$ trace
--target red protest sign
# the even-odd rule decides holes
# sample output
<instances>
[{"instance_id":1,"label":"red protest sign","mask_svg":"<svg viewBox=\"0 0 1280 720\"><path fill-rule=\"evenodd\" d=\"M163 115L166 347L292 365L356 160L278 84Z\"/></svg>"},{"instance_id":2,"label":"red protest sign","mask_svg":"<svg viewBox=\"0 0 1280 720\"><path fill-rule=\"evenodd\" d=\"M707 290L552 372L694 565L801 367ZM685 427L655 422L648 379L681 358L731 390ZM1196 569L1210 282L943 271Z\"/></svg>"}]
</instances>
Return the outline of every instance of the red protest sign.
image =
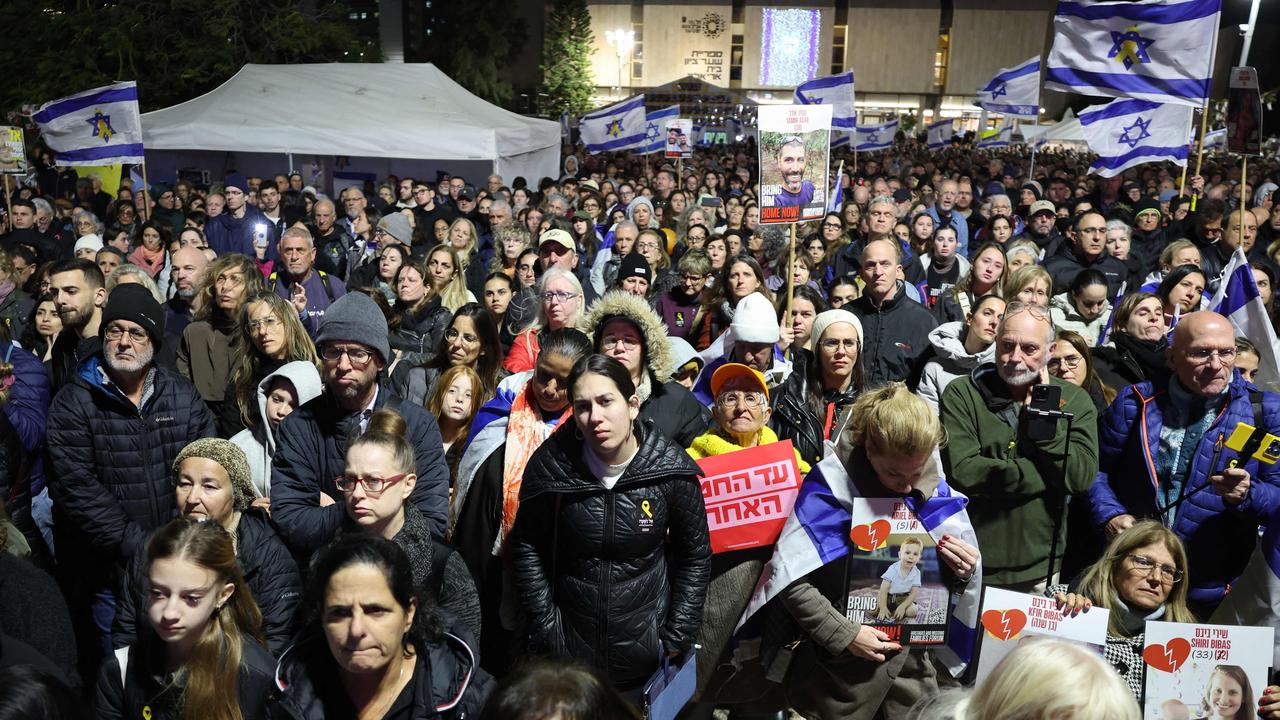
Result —
<instances>
[{"instance_id":1,"label":"red protest sign","mask_svg":"<svg viewBox=\"0 0 1280 720\"><path fill-rule=\"evenodd\" d=\"M790 440L773 443L697 460L704 474L701 485L705 503L713 553L744 549L772 544L776 541L793 507L802 479Z\"/></svg>"}]
</instances>

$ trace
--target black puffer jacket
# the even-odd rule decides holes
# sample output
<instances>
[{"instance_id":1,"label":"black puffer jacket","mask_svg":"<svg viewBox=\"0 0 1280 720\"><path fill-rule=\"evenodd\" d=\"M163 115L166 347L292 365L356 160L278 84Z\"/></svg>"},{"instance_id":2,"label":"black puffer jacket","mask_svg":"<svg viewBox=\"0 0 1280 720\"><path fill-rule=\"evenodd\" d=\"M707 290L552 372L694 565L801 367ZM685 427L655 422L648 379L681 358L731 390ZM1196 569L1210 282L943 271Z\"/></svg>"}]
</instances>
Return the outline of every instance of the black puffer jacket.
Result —
<instances>
[{"instance_id":1,"label":"black puffer jacket","mask_svg":"<svg viewBox=\"0 0 1280 720\"><path fill-rule=\"evenodd\" d=\"M639 420L651 420L659 430L681 447L689 447L694 439L705 432L711 421L711 415L709 409L703 406L689 390L673 380L658 384L650 373L650 395L642 404L639 414Z\"/></svg>"},{"instance_id":2,"label":"black puffer jacket","mask_svg":"<svg viewBox=\"0 0 1280 720\"><path fill-rule=\"evenodd\" d=\"M331 539L346 516L342 502L321 508L319 495L322 491L336 500L341 498L334 481L345 470L345 454L349 437L359 429L359 414L341 409L326 391L300 407L280 424L277 449L272 462L272 516L286 542L295 552L310 553ZM373 409L392 408L402 415L408 426L408 440L415 450L417 482L409 498L425 516L435 537L443 537L448 515L449 471L443 454L443 443L436 420L421 407L401 402L383 385L378 391Z\"/></svg>"},{"instance_id":3,"label":"black puffer jacket","mask_svg":"<svg viewBox=\"0 0 1280 720\"><path fill-rule=\"evenodd\" d=\"M815 413L809 402L810 385L809 366L812 355L807 351L798 348L793 364L793 370L773 394L772 403L773 411L768 424L780 440L790 439L802 459L812 466L821 461L824 453L824 443L827 437L824 431L825 417ZM845 416L858 394L854 383L850 383L850 388L843 393L837 392L824 394L824 414L826 405L832 405L833 416L831 426L834 431L841 427Z\"/></svg>"},{"instance_id":4,"label":"black puffer jacket","mask_svg":"<svg viewBox=\"0 0 1280 720\"><path fill-rule=\"evenodd\" d=\"M428 644L425 652L418 651L412 668L414 675L406 690L383 716L383 720L461 720L478 715L492 688L492 678L480 668L465 631L458 635L449 628L439 640ZM358 715L346 695L332 656L322 640L317 638L291 647L281 658L276 671L276 691L272 699L270 717L280 720L331 720L335 718L354 718Z\"/></svg>"},{"instance_id":5,"label":"black puffer jacket","mask_svg":"<svg viewBox=\"0 0 1280 720\"><path fill-rule=\"evenodd\" d=\"M297 565L261 509L252 508L242 514L236 529L236 557L247 586L263 616L262 630L271 653L276 656L284 650L292 636L294 613L301 594L302 582ZM121 590L117 595L117 607L112 629L112 645L117 648L134 644L140 633L138 609L144 608L147 583L144 546L140 546L122 577ZM145 615L141 620L142 636L152 637Z\"/></svg>"},{"instance_id":6,"label":"black puffer jacket","mask_svg":"<svg viewBox=\"0 0 1280 720\"><path fill-rule=\"evenodd\" d=\"M928 336L938 323L933 314L906 295L904 284L900 281L894 296L877 307L868 295L863 295L845 307L861 320L864 337L860 360L866 374L866 386L870 388L894 381L905 381L918 366L920 357L932 347Z\"/></svg>"},{"instance_id":7,"label":"black puffer jacket","mask_svg":"<svg viewBox=\"0 0 1280 720\"><path fill-rule=\"evenodd\" d=\"M575 439L576 424L566 422L534 453L526 469L520 495L521 504L509 548L522 607L529 613L532 631L531 648L585 661L601 669L612 683L623 690L640 687L658 666L660 648L680 652L690 649L700 623L710 568L709 536L696 463L648 422L637 422L639 450L612 490L606 489L584 464L582 441Z\"/></svg>"},{"instance_id":8,"label":"black puffer jacket","mask_svg":"<svg viewBox=\"0 0 1280 720\"><path fill-rule=\"evenodd\" d=\"M55 532L60 564L75 558L84 562L86 571L110 582L109 566L128 560L145 540L148 533L171 519L175 515L170 466L179 452L194 439L215 436L214 419L193 383L163 368L155 368L153 391L141 410L100 377L101 355L92 356L81 365L75 378L55 396L48 418L49 489L55 508Z\"/></svg>"}]
</instances>

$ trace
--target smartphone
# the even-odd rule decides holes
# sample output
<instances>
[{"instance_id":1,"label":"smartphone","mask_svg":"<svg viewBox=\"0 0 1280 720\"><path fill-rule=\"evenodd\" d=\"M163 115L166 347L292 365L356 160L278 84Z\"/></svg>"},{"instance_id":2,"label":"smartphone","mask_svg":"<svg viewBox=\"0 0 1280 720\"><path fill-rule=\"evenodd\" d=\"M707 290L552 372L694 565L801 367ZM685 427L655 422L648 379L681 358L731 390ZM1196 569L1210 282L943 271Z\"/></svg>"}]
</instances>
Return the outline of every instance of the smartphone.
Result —
<instances>
[{"instance_id":1,"label":"smartphone","mask_svg":"<svg viewBox=\"0 0 1280 720\"><path fill-rule=\"evenodd\" d=\"M261 222L255 225L252 237L254 246L261 248L265 248L268 243L268 239L267 226Z\"/></svg>"},{"instance_id":2,"label":"smartphone","mask_svg":"<svg viewBox=\"0 0 1280 720\"><path fill-rule=\"evenodd\" d=\"M709 196L707 197L703 197L700 202L701 206L718 208L723 205L723 201L718 197Z\"/></svg>"},{"instance_id":3,"label":"smartphone","mask_svg":"<svg viewBox=\"0 0 1280 720\"><path fill-rule=\"evenodd\" d=\"M1051 384L1037 384L1032 387L1032 399L1030 405L1033 409L1044 411L1057 411L1060 409L1061 393L1061 387Z\"/></svg>"},{"instance_id":4,"label":"smartphone","mask_svg":"<svg viewBox=\"0 0 1280 720\"><path fill-rule=\"evenodd\" d=\"M1056 433L1058 417L1045 417L1040 415L1035 411L1046 412L1056 412L1060 410L1061 388L1051 384L1035 384L1031 390L1031 400L1029 407L1030 412L1026 414L1026 430L1028 439L1039 441L1047 441L1052 439Z\"/></svg>"}]
</instances>

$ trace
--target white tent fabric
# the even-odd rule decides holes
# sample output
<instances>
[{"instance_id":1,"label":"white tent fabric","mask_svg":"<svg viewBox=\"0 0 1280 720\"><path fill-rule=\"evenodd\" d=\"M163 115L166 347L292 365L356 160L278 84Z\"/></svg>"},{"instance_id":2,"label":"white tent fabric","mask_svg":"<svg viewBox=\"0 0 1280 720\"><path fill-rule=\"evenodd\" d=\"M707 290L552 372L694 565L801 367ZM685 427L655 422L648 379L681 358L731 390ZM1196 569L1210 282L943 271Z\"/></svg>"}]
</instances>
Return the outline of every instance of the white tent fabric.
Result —
<instances>
[{"instance_id":1,"label":"white tent fabric","mask_svg":"<svg viewBox=\"0 0 1280 720\"><path fill-rule=\"evenodd\" d=\"M445 160L490 161L494 172L508 179L523 175L535 183L543 176L559 177L560 129L557 122L526 117L504 110L471 94L431 64L329 64L269 65L248 64L224 84L198 98L141 116L146 151L171 150Z\"/></svg>"},{"instance_id":2,"label":"white tent fabric","mask_svg":"<svg viewBox=\"0 0 1280 720\"><path fill-rule=\"evenodd\" d=\"M1086 143L1082 130L1080 119L1074 117L1070 117L1052 125L1021 125L1021 131L1028 142L1038 141L1046 143L1069 144L1085 145Z\"/></svg>"}]
</instances>

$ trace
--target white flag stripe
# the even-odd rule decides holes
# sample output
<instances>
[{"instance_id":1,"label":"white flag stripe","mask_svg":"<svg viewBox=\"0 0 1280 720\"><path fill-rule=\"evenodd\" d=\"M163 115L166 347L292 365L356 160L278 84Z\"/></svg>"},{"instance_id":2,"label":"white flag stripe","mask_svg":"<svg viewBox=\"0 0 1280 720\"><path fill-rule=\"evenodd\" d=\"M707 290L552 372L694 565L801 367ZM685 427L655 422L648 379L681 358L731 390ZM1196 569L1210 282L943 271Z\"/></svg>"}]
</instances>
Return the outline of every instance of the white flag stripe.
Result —
<instances>
[{"instance_id":1,"label":"white flag stripe","mask_svg":"<svg viewBox=\"0 0 1280 720\"><path fill-rule=\"evenodd\" d=\"M1114 177L1130 167L1149 162L1170 161L1185 166L1188 150L1187 145L1191 128L1192 108L1184 105L1164 104L1141 100L1117 99L1103 105L1090 106L1080 113L1081 128L1089 147L1097 156L1089 171L1104 177Z\"/></svg>"},{"instance_id":2,"label":"white flag stripe","mask_svg":"<svg viewBox=\"0 0 1280 720\"><path fill-rule=\"evenodd\" d=\"M124 82L98 88L44 104L31 117L39 125L44 141L57 155L57 165L95 165L144 162L141 125L136 82Z\"/></svg>"}]
</instances>

